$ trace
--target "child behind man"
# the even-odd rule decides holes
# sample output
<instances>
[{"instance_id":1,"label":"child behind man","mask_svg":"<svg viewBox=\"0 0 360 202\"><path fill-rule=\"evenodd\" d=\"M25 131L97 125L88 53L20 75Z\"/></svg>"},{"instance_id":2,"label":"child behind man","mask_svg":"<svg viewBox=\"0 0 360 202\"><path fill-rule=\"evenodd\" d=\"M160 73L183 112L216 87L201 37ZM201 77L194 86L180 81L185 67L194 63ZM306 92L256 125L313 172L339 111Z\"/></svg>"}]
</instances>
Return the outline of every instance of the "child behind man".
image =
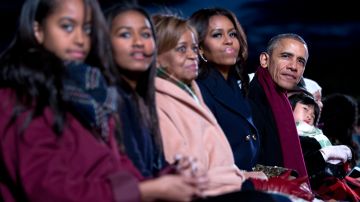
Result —
<instances>
[{"instance_id":1,"label":"child behind man","mask_svg":"<svg viewBox=\"0 0 360 202\"><path fill-rule=\"evenodd\" d=\"M345 162L352 158L352 153L349 147L343 145L339 145L333 146L328 137L323 134L322 130L317 127L316 124L319 118L320 110L318 105L313 97L310 93L304 92L300 92L292 95L288 98L292 107L298 133L299 134L306 162L308 152L313 156L316 151L320 152L325 162L333 164L337 164L341 162ZM306 167L309 167L308 162Z\"/></svg>"},{"instance_id":2,"label":"child behind man","mask_svg":"<svg viewBox=\"0 0 360 202\"><path fill-rule=\"evenodd\" d=\"M302 149L312 189L316 193L323 199L330 199L343 200L358 201L359 195L352 190L345 182L341 181L349 170L351 165L347 164L352 158L352 153L349 147L342 145L332 145L330 141L316 125L319 115L320 110L318 105L310 93L303 92L292 95L288 98L292 107L297 129L300 139ZM335 187L334 189L329 187Z\"/></svg>"},{"instance_id":3,"label":"child behind man","mask_svg":"<svg viewBox=\"0 0 360 202\"><path fill-rule=\"evenodd\" d=\"M322 148L327 146L331 146L330 140L323 134L322 130L315 126L319 117L320 112L320 108L316 102L311 96L304 93L298 93L290 96L289 99L290 103L292 107L298 133L301 136L315 138Z\"/></svg>"}]
</instances>

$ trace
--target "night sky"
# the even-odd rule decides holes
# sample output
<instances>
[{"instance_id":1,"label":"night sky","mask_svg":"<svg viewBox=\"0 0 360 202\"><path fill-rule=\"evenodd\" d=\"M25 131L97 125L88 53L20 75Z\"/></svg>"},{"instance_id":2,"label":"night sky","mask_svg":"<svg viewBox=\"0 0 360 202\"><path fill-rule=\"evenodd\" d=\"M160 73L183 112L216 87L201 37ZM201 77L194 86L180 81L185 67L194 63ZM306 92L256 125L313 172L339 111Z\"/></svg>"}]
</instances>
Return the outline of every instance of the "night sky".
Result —
<instances>
[{"instance_id":1,"label":"night sky","mask_svg":"<svg viewBox=\"0 0 360 202\"><path fill-rule=\"evenodd\" d=\"M280 33L292 32L301 35L308 44L310 56L304 76L316 80L323 88L323 96L336 92L348 94L360 99L360 74L354 72L360 67L360 29L360 16L357 10L356 1L345 0L339 1L316 1L304 0L300 1L282 0L162 0L151 1L147 0L137 1L151 13L158 12L166 8L171 10L186 17L196 10L200 8L217 6L230 9L236 14L248 37L249 49L248 71L253 72L258 64L258 55L264 50L268 40L273 36ZM18 15L23 1L19 0L2 0L0 3L0 16L2 28L0 34L0 49L5 48L12 38L16 25ZM115 2L121 2L118 0L100 0L101 5L105 8Z\"/></svg>"}]
</instances>

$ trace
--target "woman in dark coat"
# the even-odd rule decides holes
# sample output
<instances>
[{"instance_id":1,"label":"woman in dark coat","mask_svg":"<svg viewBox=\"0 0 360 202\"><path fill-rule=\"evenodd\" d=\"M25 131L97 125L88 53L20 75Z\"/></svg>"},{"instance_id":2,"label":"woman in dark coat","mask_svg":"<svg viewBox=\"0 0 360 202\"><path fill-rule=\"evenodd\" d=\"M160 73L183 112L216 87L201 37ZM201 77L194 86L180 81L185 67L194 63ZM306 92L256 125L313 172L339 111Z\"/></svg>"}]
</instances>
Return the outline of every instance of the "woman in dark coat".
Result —
<instances>
[{"instance_id":1,"label":"woman in dark coat","mask_svg":"<svg viewBox=\"0 0 360 202\"><path fill-rule=\"evenodd\" d=\"M259 137L256 129L253 123L250 108L247 97L249 82L249 78L245 71L244 65L248 55L247 43L245 33L233 13L227 10L218 8L212 9L201 9L192 14L190 18L190 23L194 26L198 33L199 37L200 72L197 81L205 102L213 113L228 139L230 143L234 156L235 162L240 169L249 170L257 163L259 143Z\"/></svg>"}]
</instances>

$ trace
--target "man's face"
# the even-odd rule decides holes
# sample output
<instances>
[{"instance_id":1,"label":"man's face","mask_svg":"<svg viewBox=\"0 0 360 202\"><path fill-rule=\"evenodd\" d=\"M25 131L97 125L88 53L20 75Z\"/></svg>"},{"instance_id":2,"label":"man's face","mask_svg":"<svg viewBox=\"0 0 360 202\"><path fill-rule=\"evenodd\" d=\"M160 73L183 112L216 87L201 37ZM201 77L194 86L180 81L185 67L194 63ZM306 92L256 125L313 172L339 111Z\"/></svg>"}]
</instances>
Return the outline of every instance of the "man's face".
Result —
<instances>
[{"instance_id":1,"label":"man's face","mask_svg":"<svg viewBox=\"0 0 360 202\"><path fill-rule=\"evenodd\" d=\"M306 45L294 39L286 38L279 41L275 46L270 56L268 53L262 53L260 56L260 63L263 68L267 68L273 80L277 85L286 90L291 90L297 85L301 78L304 72L306 63L308 58L308 51Z\"/></svg>"}]
</instances>

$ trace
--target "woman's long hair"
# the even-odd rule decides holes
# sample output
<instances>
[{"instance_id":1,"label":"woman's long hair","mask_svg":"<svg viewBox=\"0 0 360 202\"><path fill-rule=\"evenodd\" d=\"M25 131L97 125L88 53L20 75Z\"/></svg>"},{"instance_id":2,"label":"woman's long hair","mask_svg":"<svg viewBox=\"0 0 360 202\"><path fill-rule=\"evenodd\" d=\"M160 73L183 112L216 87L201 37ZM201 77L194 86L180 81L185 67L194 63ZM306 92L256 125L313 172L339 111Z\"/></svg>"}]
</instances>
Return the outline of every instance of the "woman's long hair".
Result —
<instances>
[{"instance_id":1,"label":"woman's long hair","mask_svg":"<svg viewBox=\"0 0 360 202\"><path fill-rule=\"evenodd\" d=\"M47 17L52 14L61 1L59 0L27 0L23 5L19 20L19 26L14 39L7 49L0 55L0 88L10 88L14 90L16 97L16 102L13 115L9 123L9 127L14 122L20 113L30 108L32 109L24 124L22 129L24 130L33 118L41 115L46 107L49 107L54 115L54 118L52 126L53 130L57 135L61 135L65 121L65 114L67 110L66 104L63 100L63 90L62 81L64 73L64 67L63 62L53 54L48 51L40 44L36 40L33 26L35 22L43 24ZM111 80L109 70L111 58L109 59L110 43L107 39L108 34L104 17L96 0L84 0L84 4L91 9L92 17L91 50L85 62L90 65L99 67L107 77L109 81Z\"/></svg>"},{"instance_id":2,"label":"woman's long hair","mask_svg":"<svg viewBox=\"0 0 360 202\"><path fill-rule=\"evenodd\" d=\"M155 50L154 56L149 68L144 72L141 75L137 80L136 93L142 97L146 106L148 110L148 116L147 113L140 109L140 114L138 114L139 120L148 119L146 120L149 124L151 132L158 147L162 152L162 145L160 133L159 124L156 108L155 93L155 86L156 66L155 56L157 54ZM121 3L114 6L106 10L105 13L108 25L110 28L114 19L119 15L125 12L130 11L135 11L141 14L150 22L152 34L156 43L154 27L151 19L148 13L142 8L134 4L130 3ZM123 75L121 67L117 67L117 70L112 71L114 72L116 71L118 72L116 76L121 87L130 90L131 88L127 82L121 77L125 76Z\"/></svg>"},{"instance_id":3,"label":"woman's long hair","mask_svg":"<svg viewBox=\"0 0 360 202\"><path fill-rule=\"evenodd\" d=\"M249 77L246 71L245 67L248 56L248 46L246 36L244 31L242 27L238 21L235 15L230 11L225 9L219 8L203 8L193 13L189 19L190 23L196 30L198 32L199 46L201 49L204 45L204 41L208 31L209 23L210 18L214 16L225 16L231 21L235 28L237 32L237 38L240 45L240 49L237 61L234 67L236 71L230 71L230 72L235 72L235 75L241 82L244 95L248 95L249 83ZM206 77L209 71L210 66L204 61L200 59L199 70L199 78Z\"/></svg>"}]
</instances>

